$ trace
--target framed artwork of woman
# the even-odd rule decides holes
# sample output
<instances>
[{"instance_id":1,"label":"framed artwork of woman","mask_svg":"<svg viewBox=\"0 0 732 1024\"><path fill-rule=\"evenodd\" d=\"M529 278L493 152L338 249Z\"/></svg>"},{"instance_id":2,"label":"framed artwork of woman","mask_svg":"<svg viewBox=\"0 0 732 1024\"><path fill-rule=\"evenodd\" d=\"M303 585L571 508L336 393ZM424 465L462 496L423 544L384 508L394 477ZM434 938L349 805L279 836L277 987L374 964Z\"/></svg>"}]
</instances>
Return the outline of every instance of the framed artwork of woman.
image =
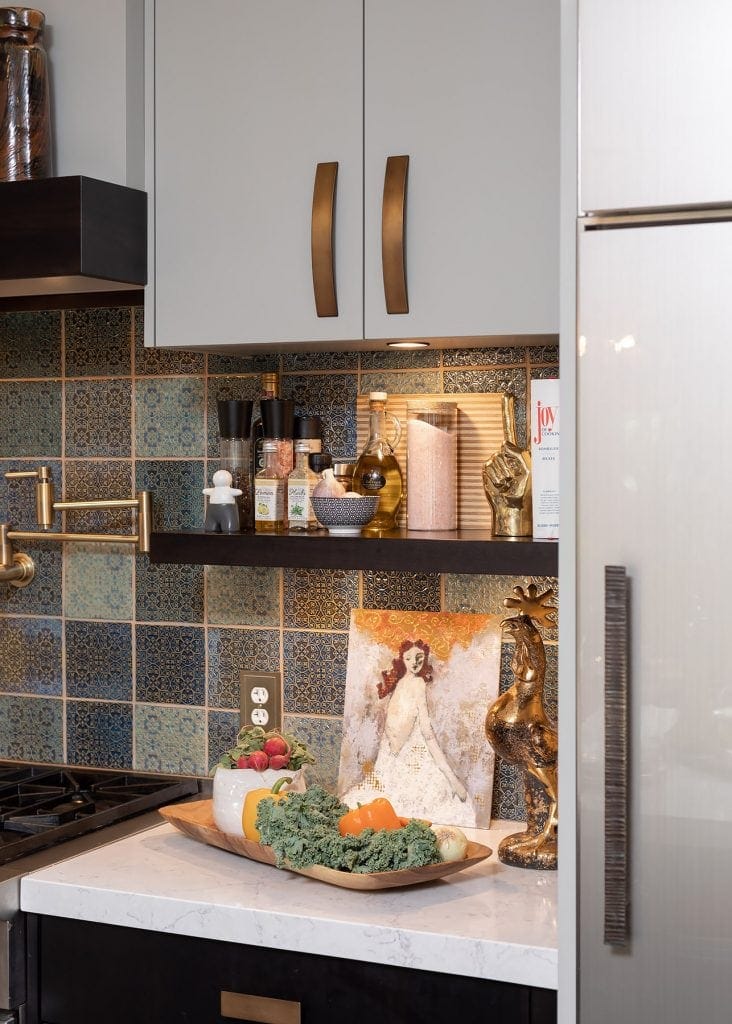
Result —
<instances>
[{"instance_id":1,"label":"framed artwork of woman","mask_svg":"<svg viewBox=\"0 0 732 1024\"><path fill-rule=\"evenodd\" d=\"M355 610L351 615L343 736L339 776L339 796L352 807L378 796L387 796L401 815L423 817L435 822L486 828L490 822L494 761L493 752L482 729L486 711L498 694L500 666L500 617L486 615Z\"/></svg>"}]
</instances>

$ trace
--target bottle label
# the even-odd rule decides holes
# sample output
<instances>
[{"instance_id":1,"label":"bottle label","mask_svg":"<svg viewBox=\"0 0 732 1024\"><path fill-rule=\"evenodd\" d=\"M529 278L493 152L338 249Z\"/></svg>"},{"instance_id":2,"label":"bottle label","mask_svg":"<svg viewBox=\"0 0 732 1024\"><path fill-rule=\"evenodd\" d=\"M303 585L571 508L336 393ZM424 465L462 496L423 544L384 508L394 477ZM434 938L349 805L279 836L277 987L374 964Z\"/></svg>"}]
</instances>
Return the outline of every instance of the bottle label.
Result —
<instances>
[{"instance_id":1,"label":"bottle label","mask_svg":"<svg viewBox=\"0 0 732 1024\"><path fill-rule=\"evenodd\" d=\"M363 473L361 477L361 484L364 490L368 492L375 493L382 489L386 483L386 479L378 469L372 469Z\"/></svg>"},{"instance_id":2,"label":"bottle label","mask_svg":"<svg viewBox=\"0 0 732 1024\"><path fill-rule=\"evenodd\" d=\"M285 490L285 482L281 480L255 480L255 521L275 522L284 520Z\"/></svg>"},{"instance_id":3,"label":"bottle label","mask_svg":"<svg viewBox=\"0 0 732 1024\"><path fill-rule=\"evenodd\" d=\"M312 517L310 513L310 489L305 482L291 483L288 486L288 519L291 523L295 523L307 525L309 521Z\"/></svg>"}]
</instances>

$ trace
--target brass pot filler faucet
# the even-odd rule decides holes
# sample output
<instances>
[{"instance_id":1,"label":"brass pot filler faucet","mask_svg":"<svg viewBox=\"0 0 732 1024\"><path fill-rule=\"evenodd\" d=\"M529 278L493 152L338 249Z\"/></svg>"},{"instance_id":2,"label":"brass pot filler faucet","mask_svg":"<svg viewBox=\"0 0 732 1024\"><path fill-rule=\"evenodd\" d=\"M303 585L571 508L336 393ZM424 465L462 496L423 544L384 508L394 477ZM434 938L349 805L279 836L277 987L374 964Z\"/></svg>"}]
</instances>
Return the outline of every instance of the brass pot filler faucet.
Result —
<instances>
[{"instance_id":1,"label":"brass pot filler faucet","mask_svg":"<svg viewBox=\"0 0 732 1024\"><path fill-rule=\"evenodd\" d=\"M4 474L6 479L35 479L37 522L42 531L22 531L12 530L7 523L0 524L0 582L8 582L17 587L25 587L31 582L35 574L35 564L27 553L13 552L12 541L45 541L132 544L142 553L149 553L151 522L151 494L147 491L138 491L135 497L127 499L73 500L54 501L54 486L48 466L40 466L36 471L9 471ZM111 510L129 507L136 514L138 533L131 535L55 532L50 532L56 512L80 510Z\"/></svg>"}]
</instances>

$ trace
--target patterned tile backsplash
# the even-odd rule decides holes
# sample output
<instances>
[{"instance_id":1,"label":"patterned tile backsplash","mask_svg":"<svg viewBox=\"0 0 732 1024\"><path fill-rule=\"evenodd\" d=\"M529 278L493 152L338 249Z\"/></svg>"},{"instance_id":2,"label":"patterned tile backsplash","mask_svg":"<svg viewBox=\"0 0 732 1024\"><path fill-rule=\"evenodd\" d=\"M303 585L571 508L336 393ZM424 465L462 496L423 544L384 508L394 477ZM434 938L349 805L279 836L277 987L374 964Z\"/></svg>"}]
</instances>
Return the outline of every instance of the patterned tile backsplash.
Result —
<instances>
[{"instance_id":1,"label":"patterned tile backsplash","mask_svg":"<svg viewBox=\"0 0 732 1024\"><path fill-rule=\"evenodd\" d=\"M501 602L523 578L333 570L157 565L125 548L43 542L26 547L36 560L37 578L24 591L0 584L0 757L205 775L237 735L240 669L283 672L286 728L298 733L314 750L319 760L312 779L333 786L338 772L350 609L355 607L488 612L501 612ZM299 412L323 415L326 446L339 458L356 456L356 397L374 388L395 392L464 393L514 389L520 434L526 436L526 396L531 378L558 374L557 349L551 346L362 353L218 354L145 350L143 310L118 307L58 312L0 314L0 473L50 464L58 493L72 498L127 497L133 488L153 490L156 529L194 529L203 526L202 490L218 456L216 402L219 397L257 397L260 372L280 370L284 395L294 397ZM0 478L0 519L21 528L35 528L32 482ZM508 764L497 764L494 815L524 817L522 776ZM130 532L128 513L66 513L68 530ZM556 630L547 632L547 703L556 712ZM502 657L502 688L511 684L509 645ZM537 586L557 585L555 579L536 578Z\"/></svg>"}]
</instances>

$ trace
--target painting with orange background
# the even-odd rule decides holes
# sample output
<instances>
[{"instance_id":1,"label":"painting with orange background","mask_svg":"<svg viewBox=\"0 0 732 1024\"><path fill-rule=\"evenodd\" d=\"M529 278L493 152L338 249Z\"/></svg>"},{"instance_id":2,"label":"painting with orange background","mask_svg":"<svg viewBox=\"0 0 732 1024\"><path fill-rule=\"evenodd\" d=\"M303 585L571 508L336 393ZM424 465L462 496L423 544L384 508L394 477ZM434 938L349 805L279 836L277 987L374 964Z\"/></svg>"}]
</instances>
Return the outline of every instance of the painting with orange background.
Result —
<instances>
[{"instance_id":1,"label":"painting with orange background","mask_svg":"<svg viewBox=\"0 0 732 1024\"><path fill-rule=\"evenodd\" d=\"M489 827L495 756L483 733L486 712L498 695L501 645L500 616L463 613L438 613L379 610L354 610L351 614L343 732L339 776L339 796L352 807L381 795L387 797L400 815L426 818L437 823L474 827Z\"/></svg>"}]
</instances>

